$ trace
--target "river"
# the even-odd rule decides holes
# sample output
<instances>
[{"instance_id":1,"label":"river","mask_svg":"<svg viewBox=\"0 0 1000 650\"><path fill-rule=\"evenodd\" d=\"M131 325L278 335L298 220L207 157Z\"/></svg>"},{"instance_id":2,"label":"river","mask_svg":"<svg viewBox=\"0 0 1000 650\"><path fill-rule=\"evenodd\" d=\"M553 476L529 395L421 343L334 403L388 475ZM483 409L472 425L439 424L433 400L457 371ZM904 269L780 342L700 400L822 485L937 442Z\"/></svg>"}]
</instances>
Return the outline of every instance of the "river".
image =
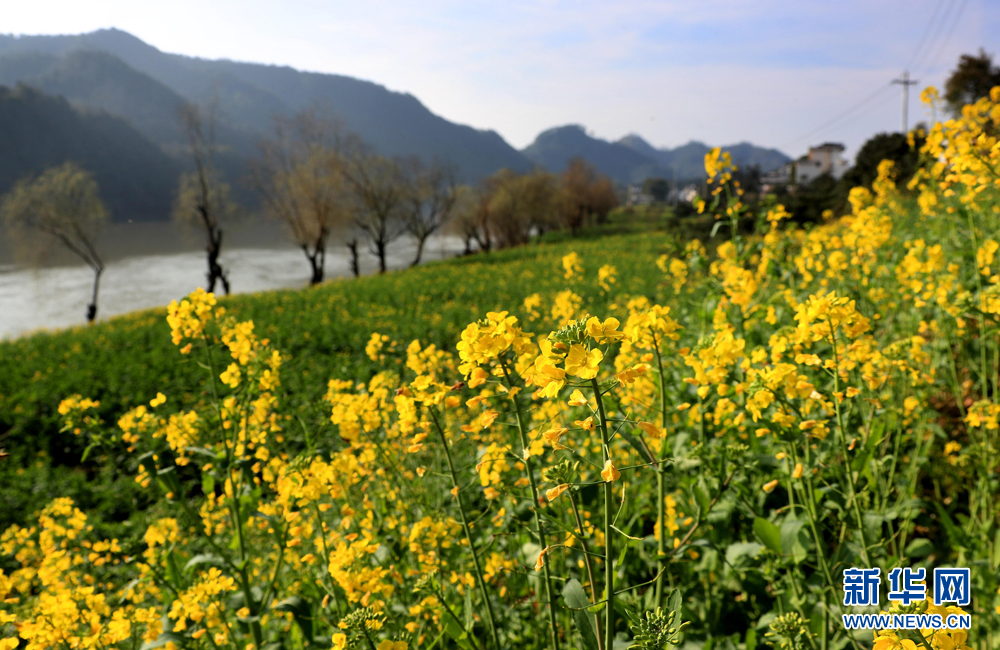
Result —
<instances>
[{"instance_id":1,"label":"river","mask_svg":"<svg viewBox=\"0 0 1000 650\"><path fill-rule=\"evenodd\" d=\"M55 330L86 323L86 309L91 297L93 273L84 265L34 269L0 264L0 339L12 339L39 330ZM206 258L203 251L132 256L109 262L102 276L98 304L98 320L134 311L168 304L205 285ZM290 247L276 248L237 248L222 251L221 262L229 275L233 293L250 293L265 290L306 287L310 276L309 265L301 250ZM425 261L453 256L461 252L463 243L456 237L434 237L428 241L424 254ZM343 245L330 247L326 260L326 278L350 275L349 258ZM412 260L416 248L408 241L398 241L390 245L389 268L403 268ZM370 255L361 253L361 272L367 274L377 271L377 260Z\"/></svg>"}]
</instances>

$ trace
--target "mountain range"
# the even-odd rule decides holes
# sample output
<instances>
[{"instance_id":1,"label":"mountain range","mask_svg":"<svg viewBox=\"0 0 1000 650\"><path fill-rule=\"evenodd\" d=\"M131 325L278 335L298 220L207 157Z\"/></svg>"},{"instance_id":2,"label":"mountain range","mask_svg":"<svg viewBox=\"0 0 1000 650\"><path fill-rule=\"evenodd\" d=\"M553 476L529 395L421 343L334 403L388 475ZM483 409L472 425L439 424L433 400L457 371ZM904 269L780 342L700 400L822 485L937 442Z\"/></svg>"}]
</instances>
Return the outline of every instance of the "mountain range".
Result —
<instances>
[{"instance_id":1,"label":"mountain range","mask_svg":"<svg viewBox=\"0 0 1000 650\"><path fill-rule=\"evenodd\" d=\"M185 143L179 125L178 110L184 103L214 104L217 110L218 165L233 185L239 187L260 140L272 132L274 116L289 116L316 105L323 106L380 153L392 156L416 156L450 162L463 182L475 182L503 168L525 172L538 165L559 173L574 156L581 156L622 184L654 176L683 180L700 178L706 145L694 142L675 149L657 149L635 134L612 143L589 136L581 126L564 126L545 131L528 147L519 152L495 132L456 124L432 113L416 97L348 76L303 72L288 67L196 58L162 52L122 30L108 29L77 35L43 36L0 35L0 86L10 86L0 100L7 103L0 120L0 166L0 194L6 191L16 178L69 158L90 166L103 156L101 173L92 168L116 219L159 220L168 216L171 200L162 200L162 185L176 186L176 176L186 164ZM744 143L728 147L737 163L758 164L766 172L789 159L778 151ZM106 150L132 152L117 162L96 150L82 151L79 144L100 132ZM29 104L47 107L34 116L20 109ZM129 169L142 179L125 185ZM83 136L71 137L72 129L82 129ZM135 158L140 150L148 152L148 158ZM35 91L16 87L23 83Z\"/></svg>"},{"instance_id":2,"label":"mountain range","mask_svg":"<svg viewBox=\"0 0 1000 650\"><path fill-rule=\"evenodd\" d=\"M693 141L673 149L654 147L638 135L631 134L615 142L610 142L588 135L584 127L579 125L568 125L544 131L522 152L533 161L549 170L561 170L572 157L581 157L593 163L598 170L622 183L635 183L651 177L658 177L681 182L700 180L704 175L704 156L712 148L704 143ZM735 164L739 166L759 166L762 172L770 171L789 161L790 157L775 149L765 149L745 142L721 148L730 153Z\"/></svg>"}]
</instances>

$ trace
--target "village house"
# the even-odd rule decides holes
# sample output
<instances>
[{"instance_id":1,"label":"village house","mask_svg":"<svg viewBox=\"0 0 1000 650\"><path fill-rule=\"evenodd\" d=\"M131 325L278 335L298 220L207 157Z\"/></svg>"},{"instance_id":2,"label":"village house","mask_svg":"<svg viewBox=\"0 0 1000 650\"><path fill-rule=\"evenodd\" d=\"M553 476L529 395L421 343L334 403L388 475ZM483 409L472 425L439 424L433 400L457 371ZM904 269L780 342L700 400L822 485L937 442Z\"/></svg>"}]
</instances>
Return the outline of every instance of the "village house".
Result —
<instances>
[{"instance_id":1,"label":"village house","mask_svg":"<svg viewBox=\"0 0 1000 650\"><path fill-rule=\"evenodd\" d=\"M806 184L825 174L832 176L835 180L839 180L849 168L850 164L842 155L846 148L841 143L825 143L818 146L810 147L808 153L797 160L787 163L778 169L763 175L761 179L762 184L768 189L776 185L791 185Z\"/></svg>"}]
</instances>

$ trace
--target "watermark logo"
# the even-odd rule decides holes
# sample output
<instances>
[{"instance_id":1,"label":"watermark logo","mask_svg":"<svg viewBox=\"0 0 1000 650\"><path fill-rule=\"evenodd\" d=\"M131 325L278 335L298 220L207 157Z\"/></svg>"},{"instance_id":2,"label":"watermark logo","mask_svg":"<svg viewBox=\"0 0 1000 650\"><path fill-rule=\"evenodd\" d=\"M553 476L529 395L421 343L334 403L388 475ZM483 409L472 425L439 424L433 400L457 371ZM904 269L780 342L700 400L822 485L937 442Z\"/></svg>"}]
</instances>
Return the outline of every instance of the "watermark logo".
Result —
<instances>
[{"instance_id":1,"label":"watermark logo","mask_svg":"<svg viewBox=\"0 0 1000 650\"><path fill-rule=\"evenodd\" d=\"M891 588L888 594L888 600L900 602L904 605L909 605L911 601L926 599L926 585L921 583L926 577L926 571L923 567L916 570L909 568L894 568L889 574ZM914 583L921 580L920 584Z\"/></svg>"},{"instance_id":2,"label":"watermark logo","mask_svg":"<svg viewBox=\"0 0 1000 650\"><path fill-rule=\"evenodd\" d=\"M935 568L934 575L933 603L936 608L951 604L957 607L930 613L868 614L846 614L842 616L845 629L890 629L905 630L934 629L971 629L971 617L956 608L971 605L971 572L969 568ZM844 606L876 606L880 604L881 568L866 569L854 567L843 571ZM888 572L889 586L887 597L889 601L907 607L927 599L926 568L897 567Z\"/></svg>"},{"instance_id":3,"label":"watermark logo","mask_svg":"<svg viewBox=\"0 0 1000 650\"><path fill-rule=\"evenodd\" d=\"M844 571L844 581L843 585L845 597L844 606L879 605L879 593L881 568L866 569L852 568Z\"/></svg>"},{"instance_id":4,"label":"watermark logo","mask_svg":"<svg viewBox=\"0 0 1000 650\"><path fill-rule=\"evenodd\" d=\"M966 614L872 614L853 615L846 614L842 616L844 628L850 629L889 630L893 629L902 630L940 629L955 630L966 630L971 628L971 616Z\"/></svg>"},{"instance_id":5,"label":"watermark logo","mask_svg":"<svg viewBox=\"0 0 1000 650\"><path fill-rule=\"evenodd\" d=\"M948 603L953 603L959 607L968 606L971 602L970 588L971 578L971 572L969 568L935 568L934 573L934 605L941 605Z\"/></svg>"}]
</instances>

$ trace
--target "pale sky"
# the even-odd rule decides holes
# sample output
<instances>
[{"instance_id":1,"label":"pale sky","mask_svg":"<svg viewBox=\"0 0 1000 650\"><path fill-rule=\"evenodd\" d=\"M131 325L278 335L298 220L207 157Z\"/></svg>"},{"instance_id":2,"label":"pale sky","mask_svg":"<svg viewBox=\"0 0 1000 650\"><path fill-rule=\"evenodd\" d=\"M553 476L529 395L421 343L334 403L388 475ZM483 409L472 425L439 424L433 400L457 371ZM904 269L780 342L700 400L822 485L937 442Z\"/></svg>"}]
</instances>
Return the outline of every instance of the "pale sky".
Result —
<instances>
[{"instance_id":1,"label":"pale sky","mask_svg":"<svg viewBox=\"0 0 1000 650\"><path fill-rule=\"evenodd\" d=\"M889 86L906 68L919 83L910 94L910 124L930 117L919 101L919 90L928 84L941 85L961 53L974 53L982 46L1000 59L1000 3L995 0L753 0L669 0L461 2L457 1L175 0L169 3L144 0L35 0L19 3L5 0L0 31L17 34L72 34L117 26L163 51L201 57L287 65L300 69L359 77L416 96L432 111L452 121L499 132L511 145L521 149L547 128L572 123L584 125L594 136L612 140L635 132L656 146L676 146L693 139L716 145L746 140L797 156L811 143L843 141L850 156L873 133L901 129L901 86Z\"/></svg>"}]
</instances>

